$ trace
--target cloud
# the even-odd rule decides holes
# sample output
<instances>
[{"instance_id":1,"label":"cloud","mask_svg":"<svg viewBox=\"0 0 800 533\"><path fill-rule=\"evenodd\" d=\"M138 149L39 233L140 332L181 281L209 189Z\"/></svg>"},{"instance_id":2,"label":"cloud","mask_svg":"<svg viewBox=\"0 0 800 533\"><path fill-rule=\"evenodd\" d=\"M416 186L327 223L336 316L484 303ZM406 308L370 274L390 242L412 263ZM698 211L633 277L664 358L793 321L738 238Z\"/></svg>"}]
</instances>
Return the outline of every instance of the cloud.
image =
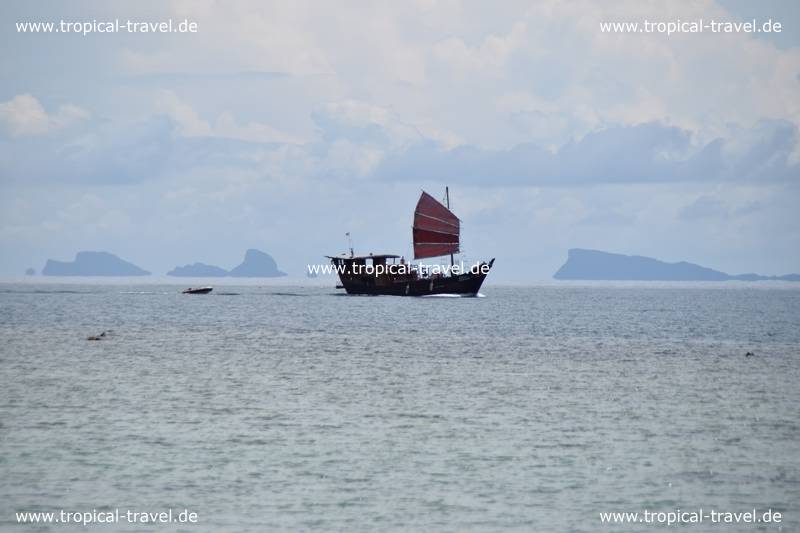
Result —
<instances>
[{"instance_id":1,"label":"cloud","mask_svg":"<svg viewBox=\"0 0 800 533\"><path fill-rule=\"evenodd\" d=\"M237 122L234 116L228 112L223 112L217 118L214 124L213 130L213 135L226 138L262 143L302 144L303 140L280 130L269 125L255 121L250 121L243 124Z\"/></svg>"},{"instance_id":2,"label":"cloud","mask_svg":"<svg viewBox=\"0 0 800 533\"><path fill-rule=\"evenodd\" d=\"M704 145L693 145L691 132L676 127L655 123L613 127L590 133L577 142L570 142L555 150L548 150L533 144L521 144L507 150L488 150L466 145L447 150L432 141L417 143L400 152L389 155L376 171L377 178L387 180L424 180L445 183L465 183L490 187L501 184L565 186L618 183L709 182L727 181L738 182L776 182L800 179L800 165L791 158L798 136L797 127L785 121L763 121L755 128L757 133L746 131L752 142L729 142L725 139L716 139Z\"/></svg>"},{"instance_id":3,"label":"cloud","mask_svg":"<svg viewBox=\"0 0 800 533\"><path fill-rule=\"evenodd\" d=\"M693 202L682 207L678 213L679 219L686 221L699 221L711 219L728 219L747 216L759 212L763 207L760 201L744 201L735 205L736 199L730 199L723 201L718 197L706 194L698 196Z\"/></svg>"},{"instance_id":4,"label":"cloud","mask_svg":"<svg viewBox=\"0 0 800 533\"><path fill-rule=\"evenodd\" d=\"M728 215L728 210L718 199L704 195L698 198L690 204L683 207L679 213L680 218L687 220L698 220L708 218L714 218L723 217Z\"/></svg>"},{"instance_id":5,"label":"cloud","mask_svg":"<svg viewBox=\"0 0 800 533\"><path fill-rule=\"evenodd\" d=\"M699 182L785 182L800 179L800 164L791 157L799 139L796 125L786 121L762 121L752 128L736 128L732 136L698 144L695 132L655 122L601 129L554 148L526 142L501 151L464 144L452 146L426 136L418 128L405 122L389 109L352 99L323 103L309 113L318 131L314 139L305 142L259 121L239 123L231 112L223 111L211 122L172 91L158 91L154 109L161 114L134 122L104 121L84 124L85 128L60 137L49 136L32 143L19 139L0 142L0 157L6 164L7 178L84 183L131 183L191 169L245 168L271 178L314 179L321 178L473 184L487 188L500 185L527 186L575 186L605 184Z\"/></svg>"},{"instance_id":6,"label":"cloud","mask_svg":"<svg viewBox=\"0 0 800 533\"><path fill-rule=\"evenodd\" d=\"M390 139L389 124L390 116L388 111L378 106L367 104L353 100L346 100L338 102L329 102L319 106L311 112L311 117L325 140L331 141L340 139L384 145L389 143Z\"/></svg>"},{"instance_id":7,"label":"cloud","mask_svg":"<svg viewBox=\"0 0 800 533\"><path fill-rule=\"evenodd\" d=\"M0 103L0 122L11 137L22 137L42 135L65 128L75 123L89 118L89 113L78 106L69 104L61 105L55 113L49 114L35 97L29 94L20 94L8 101Z\"/></svg>"},{"instance_id":8,"label":"cloud","mask_svg":"<svg viewBox=\"0 0 800 533\"><path fill-rule=\"evenodd\" d=\"M492 34L484 38L480 45L473 47L468 46L460 37L449 37L435 44L433 48L434 57L441 63L443 68L450 69L460 76L466 76L476 74L483 76L488 74L497 75L502 73L512 53L525 44L527 28L525 22L516 22L507 35Z\"/></svg>"},{"instance_id":9,"label":"cloud","mask_svg":"<svg viewBox=\"0 0 800 533\"><path fill-rule=\"evenodd\" d=\"M155 100L155 112L166 115L175 121L178 126L178 134L187 137L216 137L261 143L291 143L300 144L302 140L279 130L267 124L251 121L244 124L238 123L232 113L224 111L219 114L213 124L201 117L197 111L187 102L178 97L172 90L159 90Z\"/></svg>"},{"instance_id":10,"label":"cloud","mask_svg":"<svg viewBox=\"0 0 800 533\"><path fill-rule=\"evenodd\" d=\"M196 111L186 102L182 100L172 91L166 90L161 90L157 95L155 105L156 112L168 116L173 119L178 126L178 134L185 136L212 136L212 131L211 125L200 117Z\"/></svg>"},{"instance_id":11,"label":"cloud","mask_svg":"<svg viewBox=\"0 0 800 533\"><path fill-rule=\"evenodd\" d=\"M0 141L0 161L3 167L2 180L18 184L67 183L75 185L106 184L122 185L154 180L170 175L194 171L213 172L223 169L257 169L269 165L271 155L285 153L281 146L213 136L184 136L186 126L167 116L156 116L133 122L111 122L96 124L89 129L67 137L43 138L36 142Z\"/></svg>"},{"instance_id":12,"label":"cloud","mask_svg":"<svg viewBox=\"0 0 800 533\"><path fill-rule=\"evenodd\" d=\"M578 222L579 224L591 226L614 226L625 227L630 225L635 221L635 217L628 214L625 214L614 211L602 210L595 210Z\"/></svg>"}]
</instances>

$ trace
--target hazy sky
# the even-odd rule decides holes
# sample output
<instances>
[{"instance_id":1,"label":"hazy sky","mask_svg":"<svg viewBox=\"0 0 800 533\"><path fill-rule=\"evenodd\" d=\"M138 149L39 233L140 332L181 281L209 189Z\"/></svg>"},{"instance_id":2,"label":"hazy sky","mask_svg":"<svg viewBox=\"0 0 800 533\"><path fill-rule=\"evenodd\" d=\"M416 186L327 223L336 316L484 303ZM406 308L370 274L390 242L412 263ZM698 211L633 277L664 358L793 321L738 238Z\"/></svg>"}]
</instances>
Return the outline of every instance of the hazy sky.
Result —
<instances>
[{"instance_id":1,"label":"hazy sky","mask_svg":"<svg viewBox=\"0 0 800 533\"><path fill-rule=\"evenodd\" d=\"M20 275L28 265L40 270L47 258L70 260L78 250L107 250L158 274L195 260L232 268L248 247L267 251L292 275L303 275L305 264L345 250L345 232L351 231L357 251L411 253L411 215L421 187L440 198L449 184L454 211L463 219L465 259L497 258L493 280L520 281L550 278L573 246L695 262L732 273L800 273L800 11L795 3L709 2L476 2L421 0L404 2L162 2L0 3L0 275ZM782 34L602 34L600 21L682 21L700 18L721 21L773 18L784 26ZM191 19L199 24L197 34L18 34L16 21L89 21L115 18L148 21Z\"/></svg>"}]
</instances>

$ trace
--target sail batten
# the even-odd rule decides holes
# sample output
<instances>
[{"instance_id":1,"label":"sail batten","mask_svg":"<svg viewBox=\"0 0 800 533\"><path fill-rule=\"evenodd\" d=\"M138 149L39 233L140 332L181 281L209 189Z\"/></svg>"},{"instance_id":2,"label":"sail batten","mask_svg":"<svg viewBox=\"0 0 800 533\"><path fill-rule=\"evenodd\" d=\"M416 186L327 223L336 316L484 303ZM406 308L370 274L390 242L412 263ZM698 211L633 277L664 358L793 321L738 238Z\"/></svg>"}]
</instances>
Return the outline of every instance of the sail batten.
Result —
<instances>
[{"instance_id":1,"label":"sail batten","mask_svg":"<svg viewBox=\"0 0 800 533\"><path fill-rule=\"evenodd\" d=\"M417 212L416 211L415 215L426 218L433 221L440 222L449 226L457 230L459 226L458 222L454 223L450 221L432 216Z\"/></svg>"},{"instance_id":2,"label":"sail batten","mask_svg":"<svg viewBox=\"0 0 800 533\"><path fill-rule=\"evenodd\" d=\"M459 252L460 236L460 220L447 208L423 190L415 210L413 228L414 258L418 259L442 256Z\"/></svg>"}]
</instances>

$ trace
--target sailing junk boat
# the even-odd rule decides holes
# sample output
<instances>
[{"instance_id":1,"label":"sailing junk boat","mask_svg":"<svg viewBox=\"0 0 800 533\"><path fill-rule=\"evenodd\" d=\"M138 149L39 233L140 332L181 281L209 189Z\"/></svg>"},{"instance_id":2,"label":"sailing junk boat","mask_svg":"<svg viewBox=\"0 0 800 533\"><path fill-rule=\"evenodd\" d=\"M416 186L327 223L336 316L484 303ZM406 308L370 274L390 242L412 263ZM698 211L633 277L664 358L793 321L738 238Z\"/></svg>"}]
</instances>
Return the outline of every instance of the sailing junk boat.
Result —
<instances>
[{"instance_id":1,"label":"sailing junk boat","mask_svg":"<svg viewBox=\"0 0 800 533\"><path fill-rule=\"evenodd\" d=\"M443 205L426 192L422 192L414 213L413 233L414 259L422 259L450 255L451 269L444 268L445 272L425 272L429 269L421 265L408 265L401 256L388 254L379 255L355 256L351 247L349 256L328 256L339 276L341 283L337 288L343 288L349 294L416 296L441 294L476 295L494 262L479 263L464 273L454 266L453 255L459 252L460 238L460 220L449 210L449 190L446 189L447 206Z\"/></svg>"}]
</instances>

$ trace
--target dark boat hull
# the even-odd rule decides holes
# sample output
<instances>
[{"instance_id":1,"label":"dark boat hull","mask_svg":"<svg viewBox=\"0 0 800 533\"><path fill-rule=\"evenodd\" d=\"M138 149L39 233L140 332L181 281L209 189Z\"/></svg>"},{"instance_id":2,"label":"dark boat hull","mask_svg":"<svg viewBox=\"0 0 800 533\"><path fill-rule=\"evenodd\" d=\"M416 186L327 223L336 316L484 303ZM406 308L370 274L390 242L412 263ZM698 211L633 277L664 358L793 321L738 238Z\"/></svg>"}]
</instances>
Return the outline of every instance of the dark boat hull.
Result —
<instances>
[{"instance_id":1,"label":"dark boat hull","mask_svg":"<svg viewBox=\"0 0 800 533\"><path fill-rule=\"evenodd\" d=\"M442 294L451 294L467 296L477 295L494 261L493 259L482 269L456 275L415 279L401 276L349 276L345 274L340 275L341 286L348 294L359 295L424 296Z\"/></svg>"},{"instance_id":2,"label":"dark boat hull","mask_svg":"<svg viewBox=\"0 0 800 533\"><path fill-rule=\"evenodd\" d=\"M203 288L190 288L183 291L182 290L183 294L207 294L209 293L214 289L210 287L205 287Z\"/></svg>"}]
</instances>

